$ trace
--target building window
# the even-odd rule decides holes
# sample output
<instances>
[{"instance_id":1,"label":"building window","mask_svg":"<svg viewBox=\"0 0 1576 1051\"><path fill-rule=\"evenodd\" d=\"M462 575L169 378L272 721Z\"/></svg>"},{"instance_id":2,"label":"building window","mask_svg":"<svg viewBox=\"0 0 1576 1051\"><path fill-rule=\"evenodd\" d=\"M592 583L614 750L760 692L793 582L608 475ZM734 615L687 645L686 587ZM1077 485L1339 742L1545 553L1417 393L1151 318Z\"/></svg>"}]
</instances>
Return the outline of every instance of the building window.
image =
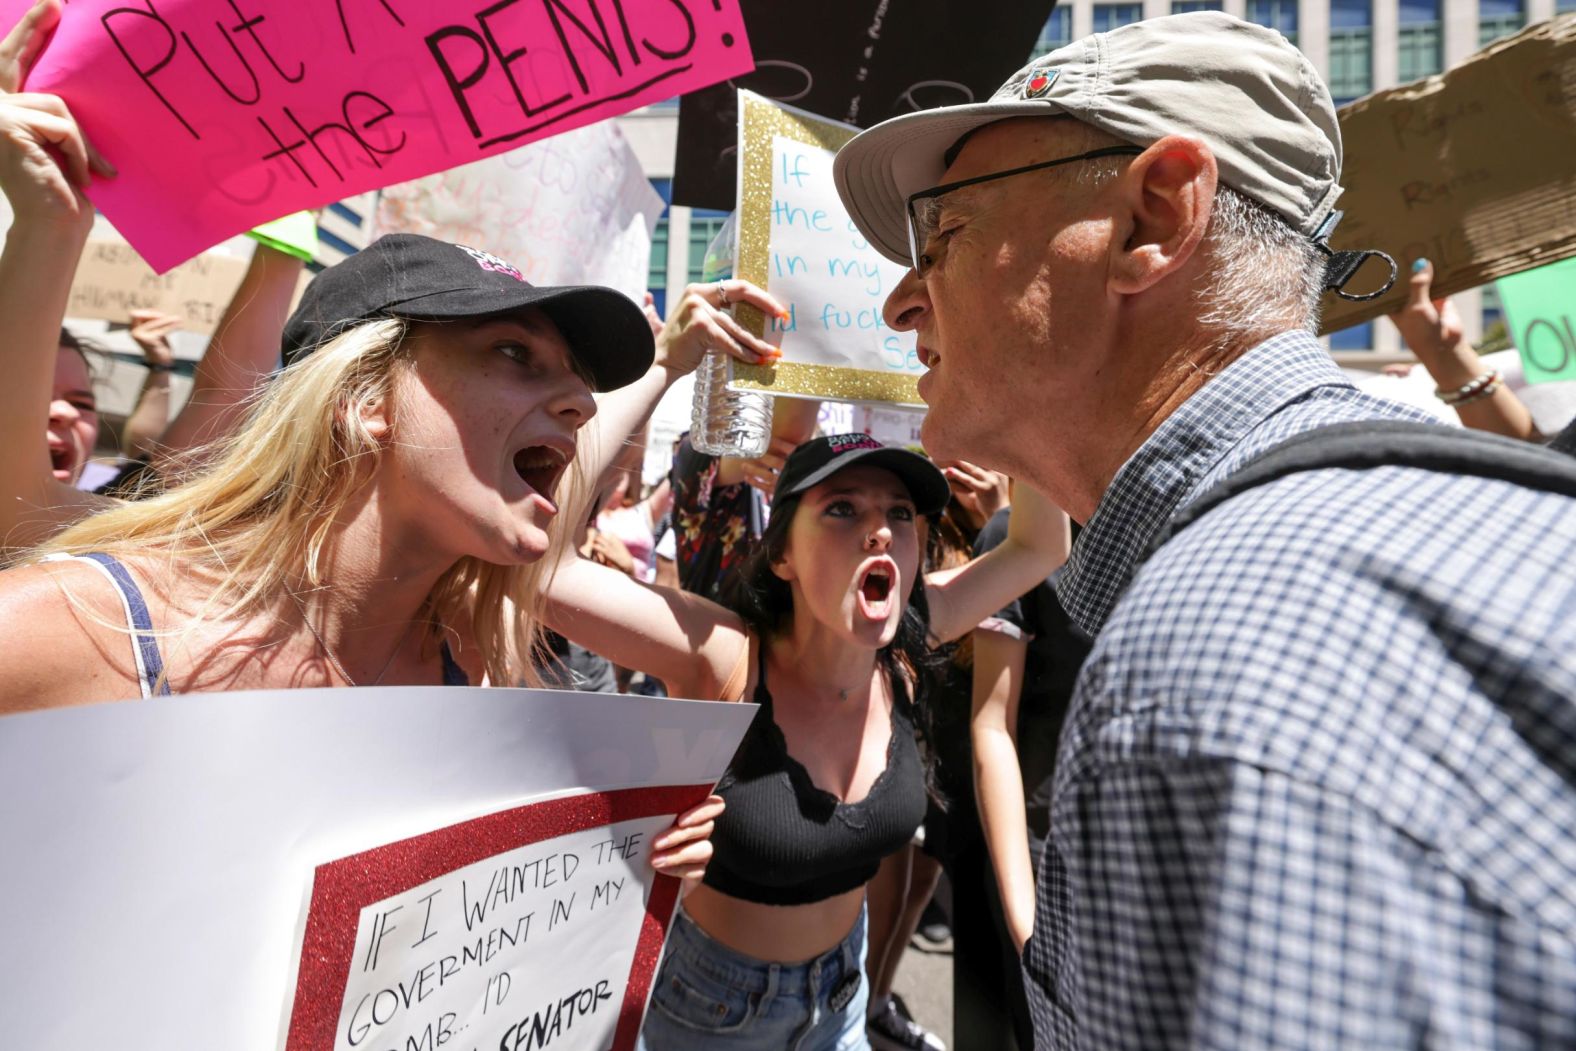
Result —
<instances>
[{"instance_id":1,"label":"building window","mask_svg":"<svg viewBox=\"0 0 1576 1051\"><path fill-rule=\"evenodd\" d=\"M1248 20L1279 32L1292 44L1296 45L1298 38L1298 19L1297 0L1249 0L1246 9Z\"/></svg>"},{"instance_id":2,"label":"building window","mask_svg":"<svg viewBox=\"0 0 1576 1051\"><path fill-rule=\"evenodd\" d=\"M1200 11L1220 11L1224 9L1221 0L1172 0L1171 9L1172 13L1176 14Z\"/></svg>"},{"instance_id":3,"label":"building window","mask_svg":"<svg viewBox=\"0 0 1576 1051\"><path fill-rule=\"evenodd\" d=\"M1330 11L1329 74L1329 88L1336 105L1341 106L1372 91L1372 0L1332 0Z\"/></svg>"},{"instance_id":4,"label":"building window","mask_svg":"<svg viewBox=\"0 0 1576 1051\"><path fill-rule=\"evenodd\" d=\"M689 283L697 283L703 280L705 266L706 250L725 224L729 213L707 209L692 209L689 231L688 278Z\"/></svg>"},{"instance_id":5,"label":"building window","mask_svg":"<svg viewBox=\"0 0 1576 1051\"><path fill-rule=\"evenodd\" d=\"M1071 42L1071 8L1067 6L1057 6L1051 13L1050 17L1042 28L1031 55L1030 60L1041 56L1064 46Z\"/></svg>"},{"instance_id":6,"label":"building window","mask_svg":"<svg viewBox=\"0 0 1576 1051\"><path fill-rule=\"evenodd\" d=\"M1496 325L1503 325L1504 317L1500 296L1494 284L1484 285L1480 290L1482 325L1485 340L1487 340L1489 332Z\"/></svg>"},{"instance_id":7,"label":"building window","mask_svg":"<svg viewBox=\"0 0 1576 1051\"><path fill-rule=\"evenodd\" d=\"M1093 5L1093 22L1094 32L1103 33L1127 24L1139 21L1143 18L1141 4L1109 3Z\"/></svg>"},{"instance_id":8,"label":"building window","mask_svg":"<svg viewBox=\"0 0 1576 1051\"><path fill-rule=\"evenodd\" d=\"M656 291L665 290L667 279L670 218L665 213L658 221L652 236L647 285L649 290Z\"/></svg>"},{"instance_id":9,"label":"building window","mask_svg":"<svg viewBox=\"0 0 1576 1051\"><path fill-rule=\"evenodd\" d=\"M1330 351L1365 351L1372 350L1374 346L1374 323L1370 321L1330 333Z\"/></svg>"},{"instance_id":10,"label":"building window","mask_svg":"<svg viewBox=\"0 0 1576 1051\"><path fill-rule=\"evenodd\" d=\"M668 254L670 232L671 179L651 179L651 185L664 200L664 208L653 232L651 254L649 259L647 285L654 298L654 305L660 316L666 317L665 300L668 271Z\"/></svg>"},{"instance_id":11,"label":"building window","mask_svg":"<svg viewBox=\"0 0 1576 1051\"><path fill-rule=\"evenodd\" d=\"M1526 22L1524 0L1479 0L1479 47L1483 47L1500 38L1515 34L1523 28Z\"/></svg>"},{"instance_id":12,"label":"building window","mask_svg":"<svg viewBox=\"0 0 1576 1051\"><path fill-rule=\"evenodd\" d=\"M1400 82L1406 83L1440 72L1442 68L1442 34L1440 0L1401 0L1399 12L1398 73Z\"/></svg>"}]
</instances>

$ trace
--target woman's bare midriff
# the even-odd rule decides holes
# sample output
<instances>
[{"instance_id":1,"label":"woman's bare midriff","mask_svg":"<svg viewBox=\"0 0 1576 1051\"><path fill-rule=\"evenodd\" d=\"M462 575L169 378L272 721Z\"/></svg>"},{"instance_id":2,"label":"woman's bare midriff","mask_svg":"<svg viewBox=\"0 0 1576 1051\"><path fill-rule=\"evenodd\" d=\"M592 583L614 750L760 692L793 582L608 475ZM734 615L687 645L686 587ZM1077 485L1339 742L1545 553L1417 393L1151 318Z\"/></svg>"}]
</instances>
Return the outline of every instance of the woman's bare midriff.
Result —
<instances>
[{"instance_id":1,"label":"woman's bare midriff","mask_svg":"<svg viewBox=\"0 0 1576 1051\"><path fill-rule=\"evenodd\" d=\"M733 897L702 885L685 897L682 905L691 919L711 938L740 953L761 960L782 963L799 963L818 957L844 941L857 922L864 899L864 887L812 904L783 906L758 904Z\"/></svg>"}]
</instances>

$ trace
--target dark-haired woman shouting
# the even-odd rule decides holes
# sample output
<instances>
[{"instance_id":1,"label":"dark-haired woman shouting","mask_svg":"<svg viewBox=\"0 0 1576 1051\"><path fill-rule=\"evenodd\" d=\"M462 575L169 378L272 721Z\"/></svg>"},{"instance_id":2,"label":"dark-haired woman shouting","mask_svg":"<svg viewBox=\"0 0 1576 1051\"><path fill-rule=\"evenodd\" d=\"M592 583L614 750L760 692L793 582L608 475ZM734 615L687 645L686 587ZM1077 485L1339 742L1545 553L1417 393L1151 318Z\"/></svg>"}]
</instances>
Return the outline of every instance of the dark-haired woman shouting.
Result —
<instances>
[{"instance_id":1,"label":"dark-haired woman shouting","mask_svg":"<svg viewBox=\"0 0 1576 1051\"><path fill-rule=\"evenodd\" d=\"M965 567L920 578L920 517L947 504L948 483L927 459L858 434L813 439L790 455L778 479L771 520L755 553L744 561L721 603L646 585L583 559L563 562L548 588L547 623L583 646L666 681L675 697L755 700L763 707L719 791L729 804L713 835L715 854L702 885L687 897L675 923L643 1033L650 1051L744 1048L854 1049L868 1047L865 1035L864 889L883 857L907 844L925 812L926 788L912 728L930 685L930 646L969 631L992 612L1045 578L1067 555L1067 517L1027 489L1014 507L1008 542Z\"/></svg>"}]
</instances>

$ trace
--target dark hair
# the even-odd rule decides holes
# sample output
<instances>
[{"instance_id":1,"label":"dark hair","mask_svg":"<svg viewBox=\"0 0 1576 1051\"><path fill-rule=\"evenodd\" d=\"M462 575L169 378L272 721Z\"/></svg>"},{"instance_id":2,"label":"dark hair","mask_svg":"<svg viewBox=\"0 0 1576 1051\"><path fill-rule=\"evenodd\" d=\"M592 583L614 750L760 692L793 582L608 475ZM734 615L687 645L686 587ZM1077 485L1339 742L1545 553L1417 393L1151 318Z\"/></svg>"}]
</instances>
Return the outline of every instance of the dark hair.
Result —
<instances>
[{"instance_id":1,"label":"dark hair","mask_svg":"<svg viewBox=\"0 0 1576 1051\"><path fill-rule=\"evenodd\" d=\"M94 363L90 354L94 353L103 354L102 349L90 342L74 335L63 325L60 331L59 346L71 350L80 356L88 372L90 380L96 379Z\"/></svg>"},{"instance_id":2,"label":"dark hair","mask_svg":"<svg viewBox=\"0 0 1576 1051\"><path fill-rule=\"evenodd\" d=\"M967 633L959 639L936 646L934 653L939 666L932 703L927 706L927 763L936 773L933 793L944 810L952 802L972 800L974 793L971 768L972 681L974 658L974 632ZM929 525L923 570L933 572L964 566L972 560L977 531L954 495L944 510L925 517Z\"/></svg>"},{"instance_id":3,"label":"dark hair","mask_svg":"<svg viewBox=\"0 0 1576 1051\"><path fill-rule=\"evenodd\" d=\"M768 525L749 554L726 574L720 589L719 602L740 616L763 644L779 632L793 609L792 587L773 572L773 565L781 560L786 549L790 526L802 502L802 493L774 500ZM916 580L892 641L878 652L877 663L892 686L905 679L914 685L907 713L923 738L934 741L934 715L931 697L948 662L946 655L930 646L929 612L923 573L925 569L922 552ZM927 757L925 779L933 797L942 802L934 784L934 771ZM907 691L891 690L895 700Z\"/></svg>"}]
</instances>

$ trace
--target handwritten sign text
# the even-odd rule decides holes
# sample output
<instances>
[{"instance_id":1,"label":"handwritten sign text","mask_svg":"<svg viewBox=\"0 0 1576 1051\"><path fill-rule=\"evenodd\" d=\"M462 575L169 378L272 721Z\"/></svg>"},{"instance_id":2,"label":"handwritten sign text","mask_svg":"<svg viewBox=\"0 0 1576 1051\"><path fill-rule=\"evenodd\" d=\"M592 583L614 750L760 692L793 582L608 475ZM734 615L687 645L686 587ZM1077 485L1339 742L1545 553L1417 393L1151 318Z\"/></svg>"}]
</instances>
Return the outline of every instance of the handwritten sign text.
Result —
<instances>
[{"instance_id":1,"label":"handwritten sign text","mask_svg":"<svg viewBox=\"0 0 1576 1051\"><path fill-rule=\"evenodd\" d=\"M737 0L344 0L315 4L273 0L74 0L29 79L26 89L62 95L92 141L120 170L120 177L96 183L89 195L127 238L160 272L220 240L276 216L443 170L679 94L753 67ZM0 0L0 27L14 24L30 0Z\"/></svg>"}]
</instances>

